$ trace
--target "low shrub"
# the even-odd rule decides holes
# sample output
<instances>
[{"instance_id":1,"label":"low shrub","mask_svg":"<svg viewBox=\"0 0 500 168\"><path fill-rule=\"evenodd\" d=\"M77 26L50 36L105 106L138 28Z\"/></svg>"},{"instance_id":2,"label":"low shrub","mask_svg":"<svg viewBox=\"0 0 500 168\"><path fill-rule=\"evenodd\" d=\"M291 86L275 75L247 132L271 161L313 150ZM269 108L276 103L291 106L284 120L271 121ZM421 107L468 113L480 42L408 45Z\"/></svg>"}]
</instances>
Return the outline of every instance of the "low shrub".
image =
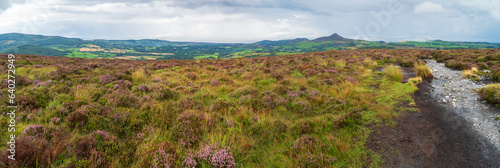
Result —
<instances>
[{"instance_id":1,"label":"low shrub","mask_svg":"<svg viewBox=\"0 0 500 168\"><path fill-rule=\"evenodd\" d=\"M50 150L50 146L48 141L44 139L36 139L30 136L21 136L16 138L15 139L15 160L8 159L8 156L11 155L9 151L4 150L1 155L0 161L7 165L6 166L15 168L20 167L50 167L51 163L55 157Z\"/></svg>"},{"instance_id":2,"label":"low shrub","mask_svg":"<svg viewBox=\"0 0 500 168\"><path fill-rule=\"evenodd\" d=\"M68 125L70 128L81 127L88 121L89 117L88 115L80 111L74 111L76 112L72 112L66 119L66 122L68 122Z\"/></svg>"},{"instance_id":3,"label":"low shrub","mask_svg":"<svg viewBox=\"0 0 500 168\"><path fill-rule=\"evenodd\" d=\"M162 167L174 167L175 162L177 159L175 148L172 150L161 148L154 153L153 161L152 159L151 163L151 167L155 168Z\"/></svg>"},{"instance_id":4,"label":"low shrub","mask_svg":"<svg viewBox=\"0 0 500 168\"><path fill-rule=\"evenodd\" d=\"M166 89L162 89L155 95L157 95L156 98L158 100L177 100L175 99L179 98L179 94L178 93L167 88Z\"/></svg>"},{"instance_id":5,"label":"low shrub","mask_svg":"<svg viewBox=\"0 0 500 168\"><path fill-rule=\"evenodd\" d=\"M186 156L183 162L183 166L186 167L195 167L200 163L206 163L212 166L219 168L229 168L236 167L236 162L235 158L228 148L224 147L220 147L216 142L215 144L207 145L201 148L198 152L189 154Z\"/></svg>"},{"instance_id":6,"label":"low shrub","mask_svg":"<svg viewBox=\"0 0 500 168\"><path fill-rule=\"evenodd\" d=\"M182 146L190 147L198 143L202 134L202 123L205 118L203 114L202 113L198 113L194 111L184 111L177 119L173 129L174 131L174 137L179 143Z\"/></svg>"},{"instance_id":7,"label":"low shrub","mask_svg":"<svg viewBox=\"0 0 500 168\"><path fill-rule=\"evenodd\" d=\"M97 145L97 141L94 138L86 136L84 137L79 137L74 140L74 144L72 152L77 156L77 159L86 159L90 157L92 152L94 148L95 149Z\"/></svg>"},{"instance_id":8,"label":"low shrub","mask_svg":"<svg viewBox=\"0 0 500 168\"><path fill-rule=\"evenodd\" d=\"M197 76L193 73L186 73L187 74L183 75L189 79L194 80L196 80Z\"/></svg>"},{"instance_id":9,"label":"low shrub","mask_svg":"<svg viewBox=\"0 0 500 168\"><path fill-rule=\"evenodd\" d=\"M482 88L479 90L479 94L482 100L486 100L491 103L500 104L500 84L488 84L486 87Z\"/></svg>"},{"instance_id":10,"label":"low shrub","mask_svg":"<svg viewBox=\"0 0 500 168\"><path fill-rule=\"evenodd\" d=\"M50 140L51 138L51 130L48 128L42 125L29 125L24 129L23 134L24 135L31 136L35 138L40 139L38 138Z\"/></svg>"}]
</instances>

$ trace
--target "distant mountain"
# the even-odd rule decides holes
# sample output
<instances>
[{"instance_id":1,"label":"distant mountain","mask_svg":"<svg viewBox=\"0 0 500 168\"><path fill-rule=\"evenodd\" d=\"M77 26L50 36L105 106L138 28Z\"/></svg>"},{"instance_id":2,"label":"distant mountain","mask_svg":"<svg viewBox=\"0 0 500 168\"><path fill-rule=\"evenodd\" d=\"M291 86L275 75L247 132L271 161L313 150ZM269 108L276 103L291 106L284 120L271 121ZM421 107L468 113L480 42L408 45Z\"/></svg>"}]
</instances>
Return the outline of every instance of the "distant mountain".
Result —
<instances>
[{"instance_id":1,"label":"distant mountain","mask_svg":"<svg viewBox=\"0 0 500 168\"><path fill-rule=\"evenodd\" d=\"M336 41L354 41L351 39L347 39L341 36L336 33L335 33L331 35L326 37L321 37L310 41L313 42L319 42Z\"/></svg>"},{"instance_id":2,"label":"distant mountain","mask_svg":"<svg viewBox=\"0 0 500 168\"><path fill-rule=\"evenodd\" d=\"M0 34L0 50L1 50L24 44L39 45L39 46L54 45L58 44L73 45L79 45L84 43L85 41L81 39L77 38L70 38L58 36L54 36L32 35L28 34L12 33L8 33L6 34Z\"/></svg>"},{"instance_id":3,"label":"distant mountain","mask_svg":"<svg viewBox=\"0 0 500 168\"><path fill-rule=\"evenodd\" d=\"M35 35L15 33L9 33L7 34L0 34L0 53L29 54L87 58L126 59L190 59L231 58L271 56L313 52L331 50L372 49L468 49L491 48L500 48L500 44L496 43L478 42L453 42L440 40L421 42L409 41L399 42L369 41L358 40L345 38L336 33L326 37L320 37L313 40L302 38L275 41L265 40L253 43L215 43L193 42L178 42L154 39L124 40L107 40L103 39L91 40L85 40L77 38L70 38L58 36L51 36Z\"/></svg>"}]
</instances>

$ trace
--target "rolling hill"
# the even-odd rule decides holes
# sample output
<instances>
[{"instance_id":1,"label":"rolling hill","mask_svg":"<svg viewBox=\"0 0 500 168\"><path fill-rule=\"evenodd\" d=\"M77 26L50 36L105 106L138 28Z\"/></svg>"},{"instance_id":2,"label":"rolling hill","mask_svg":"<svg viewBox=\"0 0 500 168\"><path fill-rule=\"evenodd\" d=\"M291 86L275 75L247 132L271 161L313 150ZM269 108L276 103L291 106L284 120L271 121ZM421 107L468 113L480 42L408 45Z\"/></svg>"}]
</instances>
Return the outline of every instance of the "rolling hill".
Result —
<instances>
[{"instance_id":1,"label":"rolling hill","mask_svg":"<svg viewBox=\"0 0 500 168\"><path fill-rule=\"evenodd\" d=\"M493 48L500 48L500 44L481 42L454 42L438 40L423 42L406 41L402 42L369 41L357 40L345 38L336 33L329 36L321 37L311 40L305 38L301 38L273 41L269 40L265 40L253 43L213 43L191 42L177 42L154 39L128 40L107 40L103 39L91 40L85 40L77 38L70 38L58 36L51 36L35 35L15 33L9 33L7 34L0 34L0 53L27 54L58 56L72 57L91 58L121 59L144 60L181 59L214 59L271 56L333 50L364 49L410 49L414 48L421 49L470 49Z\"/></svg>"}]
</instances>

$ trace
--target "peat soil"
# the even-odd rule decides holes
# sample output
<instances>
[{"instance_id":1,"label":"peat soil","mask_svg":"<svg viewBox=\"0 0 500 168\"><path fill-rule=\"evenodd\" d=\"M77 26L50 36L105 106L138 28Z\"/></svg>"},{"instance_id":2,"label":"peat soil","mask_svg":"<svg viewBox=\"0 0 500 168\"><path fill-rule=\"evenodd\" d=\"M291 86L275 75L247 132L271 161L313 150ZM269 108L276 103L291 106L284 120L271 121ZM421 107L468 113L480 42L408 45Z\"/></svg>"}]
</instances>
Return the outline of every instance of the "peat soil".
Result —
<instances>
[{"instance_id":1,"label":"peat soil","mask_svg":"<svg viewBox=\"0 0 500 168\"><path fill-rule=\"evenodd\" d=\"M384 167L477 167L500 168L500 153L493 144L474 130L471 122L435 101L428 93L432 90L430 80L425 80L419 86L419 90L412 95L416 105L409 106L409 102L402 102L397 109L418 108L420 111L399 111L400 115L392 120L396 122L395 126L388 126L384 123L374 128L366 145L371 149L381 155ZM402 69L406 71L409 69Z\"/></svg>"}]
</instances>

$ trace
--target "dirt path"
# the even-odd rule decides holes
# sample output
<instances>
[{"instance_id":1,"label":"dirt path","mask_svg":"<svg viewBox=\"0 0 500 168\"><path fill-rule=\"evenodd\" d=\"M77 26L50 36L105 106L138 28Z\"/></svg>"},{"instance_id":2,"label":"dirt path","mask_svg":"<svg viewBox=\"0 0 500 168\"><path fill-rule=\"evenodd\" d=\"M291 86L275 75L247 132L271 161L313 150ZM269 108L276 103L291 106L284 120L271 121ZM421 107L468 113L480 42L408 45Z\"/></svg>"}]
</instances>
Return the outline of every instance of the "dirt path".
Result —
<instances>
[{"instance_id":1,"label":"dirt path","mask_svg":"<svg viewBox=\"0 0 500 168\"><path fill-rule=\"evenodd\" d=\"M430 81L425 81L419 85L419 90L413 96L417 107L421 112L403 112L399 117L393 119L397 123L395 127L387 126L376 127L370 136L367 146L376 152L380 153L384 162L383 167L484 167L493 168L500 167L500 154L492 144L476 133L472 127L472 124L463 118L455 114L431 99L428 94L429 90ZM403 106L408 106L408 103L403 103Z\"/></svg>"}]
</instances>

